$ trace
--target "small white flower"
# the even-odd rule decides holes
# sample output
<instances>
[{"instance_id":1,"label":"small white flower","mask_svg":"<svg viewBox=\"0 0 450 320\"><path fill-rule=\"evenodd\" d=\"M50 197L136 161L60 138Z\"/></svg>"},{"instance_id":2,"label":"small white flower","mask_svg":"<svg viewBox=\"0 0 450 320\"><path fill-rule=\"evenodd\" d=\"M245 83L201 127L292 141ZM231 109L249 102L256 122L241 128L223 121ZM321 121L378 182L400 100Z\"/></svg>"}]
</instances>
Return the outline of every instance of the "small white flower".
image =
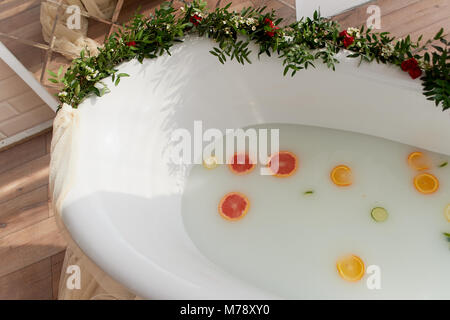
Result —
<instances>
[{"instance_id":1,"label":"small white flower","mask_svg":"<svg viewBox=\"0 0 450 320\"><path fill-rule=\"evenodd\" d=\"M227 23L224 19L223 22L224 25Z\"/></svg>"},{"instance_id":2,"label":"small white flower","mask_svg":"<svg viewBox=\"0 0 450 320\"><path fill-rule=\"evenodd\" d=\"M184 12L185 10L186 9L182 6L181 8L180 6L180 10Z\"/></svg>"},{"instance_id":3,"label":"small white flower","mask_svg":"<svg viewBox=\"0 0 450 320\"><path fill-rule=\"evenodd\" d=\"M294 38L291 36L284 36L284 38L286 42L290 42L293 41Z\"/></svg>"},{"instance_id":4,"label":"small white flower","mask_svg":"<svg viewBox=\"0 0 450 320\"><path fill-rule=\"evenodd\" d=\"M87 75L86 78L88 81L91 81L92 79L90 75Z\"/></svg>"},{"instance_id":5,"label":"small white flower","mask_svg":"<svg viewBox=\"0 0 450 320\"><path fill-rule=\"evenodd\" d=\"M347 33L351 36L355 36L356 38L360 38L360 30L357 28L350 27L347 29Z\"/></svg>"},{"instance_id":6,"label":"small white flower","mask_svg":"<svg viewBox=\"0 0 450 320\"><path fill-rule=\"evenodd\" d=\"M314 42L317 43L320 41L316 38L315 40L314 38Z\"/></svg>"},{"instance_id":7,"label":"small white flower","mask_svg":"<svg viewBox=\"0 0 450 320\"><path fill-rule=\"evenodd\" d=\"M251 29L253 30L251 31L253 31L257 30L256 29L255 25L254 27L253 25Z\"/></svg>"},{"instance_id":8,"label":"small white flower","mask_svg":"<svg viewBox=\"0 0 450 320\"><path fill-rule=\"evenodd\" d=\"M58 96L63 97L67 96L67 92L65 91L63 91L59 93Z\"/></svg>"},{"instance_id":9,"label":"small white flower","mask_svg":"<svg viewBox=\"0 0 450 320\"><path fill-rule=\"evenodd\" d=\"M111 47L110 52L114 52L114 48L113 50Z\"/></svg>"}]
</instances>

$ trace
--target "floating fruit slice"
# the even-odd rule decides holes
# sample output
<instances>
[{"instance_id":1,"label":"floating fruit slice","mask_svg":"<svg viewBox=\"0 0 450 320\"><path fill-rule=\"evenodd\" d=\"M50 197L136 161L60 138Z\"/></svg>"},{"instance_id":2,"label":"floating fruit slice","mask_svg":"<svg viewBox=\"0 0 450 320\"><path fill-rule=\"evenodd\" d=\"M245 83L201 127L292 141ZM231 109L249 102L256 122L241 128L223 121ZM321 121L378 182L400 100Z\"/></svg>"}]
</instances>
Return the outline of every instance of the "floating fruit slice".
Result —
<instances>
[{"instance_id":1,"label":"floating fruit slice","mask_svg":"<svg viewBox=\"0 0 450 320\"><path fill-rule=\"evenodd\" d=\"M217 167L218 165L218 161L217 157L213 156L204 159L203 163L203 167L205 167L207 169L213 169Z\"/></svg>"},{"instance_id":2,"label":"floating fruit slice","mask_svg":"<svg viewBox=\"0 0 450 320\"><path fill-rule=\"evenodd\" d=\"M280 151L280 152L273 154L270 158L268 165L269 168L272 172L274 176L279 177L289 177L295 173L298 167L298 161L296 155L288 151Z\"/></svg>"},{"instance_id":3,"label":"floating fruit slice","mask_svg":"<svg viewBox=\"0 0 450 320\"><path fill-rule=\"evenodd\" d=\"M249 155L246 153L235 153L229 165L230 170L234 173L238 175L241 175L246 174L250 172L254 169L255 165L255 164L251 162Z\"/></svg>"},{"instance_id":4,"label":"floating fruit slice","mask_svg":"<svg viewBox=\"0 0 450 320\"><path fill-rule=\"evenodd\" d=\"M414 179L414 185L416 189L420 192L424 194L429 194L433 193L437 191L439 187L439 182L437 178L433 175L428 173L424 173L417 175Z\"/></svg>"},{"instance_id":5,"label":"floating fruit slice","mask_svg":"<svg viewBox=\"0 0 450 320\"><path fill-rule=\"evenodd\" d=\"M218 211L223 218L233 221L242 219L248 211L249 207L249 201L246 196L240 193L236 192L232 192L225 195L221 200L218 207Z\"/></svg>"},{"instance_id":6,"label":"floating fruit slice","mask_svg":"<svg viewBox=\"0 0 450 320\"><path fill-rule=\"evenodd\" d=\"M365 270L364 261L363 263L362 259L355 255L349 255L338 260L336 265L339 273L342 278L348 281L359 281L363 277Z\"/></svg>"},{"instance_id":7,"label":"floating fruit slice","mask_svg":"<svg viewBox=\"0 0 450 320\"><path fill-rule=\"evenodd\" d=\"M371 214L372 218L377 222L382 222L388 219L388 214L387 210L381 207L376 207L372 209Z\"/></svg>"},{"instance_id":8,"label":"floating fruit slice","mask_svg":"<svg viewBox=\"0 0 450 320\"><path fill-rule=\"evenodd\" d=\"M448 222L450 222L450 204L448 204L445 209L444 212L444 214Z\"/></svg>"},{"instance_id":9,"label":"floating fruit slice","mask_svg":"<svg viewBox=\"0 0 450 320\"><path fill-rule=\"evenodd\" d=\"M421 152L412 152L408 157L408 164L414 169L420 171L424 170L428 170L431 166L431 162L429 158Z\"/></svg>"},{"instance_id":10,"label":"floating fruit slice","mask_svg":"<svg viewBox=\"0 0 450 320\"><path fill-rule=\"evenodd\" d=\"M352 176L352 172L351 170L348 166L342 165L341 165L334 167L330 174L331 180L338 186L349 186L351 185L353 181Z\"/></svg>"}]
</instances>

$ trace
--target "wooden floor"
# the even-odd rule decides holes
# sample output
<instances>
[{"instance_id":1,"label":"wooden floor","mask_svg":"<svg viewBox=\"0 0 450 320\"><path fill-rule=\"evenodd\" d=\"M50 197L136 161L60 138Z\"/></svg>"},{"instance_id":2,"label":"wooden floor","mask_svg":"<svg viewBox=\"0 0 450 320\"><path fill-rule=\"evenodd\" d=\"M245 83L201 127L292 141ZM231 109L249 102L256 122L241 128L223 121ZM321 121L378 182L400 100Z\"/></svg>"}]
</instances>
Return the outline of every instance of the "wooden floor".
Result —
<instances>
[{"instance_id":1,"label":"wooden floor","mask_svg":"<svg viewBox=\"0 0 450 320\"><path fill-rule=\"evenodd\" d=\"M53 299L57 297L57 289L62 263L64 257L65 243L55 224L55 220L49 208L48 184L49 152L51 137L51 133L46 133L0 153L0 299Z\"/></svg>"},{"instance_id":2,"label":"wooden floor","mask_svg":"<svg viewBox=\"0 0 450 320\"><path fill-rule=\"evenodd\" d=\"M57 294L58 282L65 250L65 243L57 229L49 208L48 195L48 177L50 133L46 133L0 153L0 299L54 299ZM416 36L422 33L429 37L443 25L450 32L450 0L380 0L372 2L381 6L383 30L389 30L399 37L410 33ZM268 0L234 1L234 7L253 5L266 4L279 10L281 15L292 21L295 13L294 0ZM335 17L344 26L358 26L366 22L367 16L366 12L367 4L350 12ZM210 7L226 5L231 0L207 0ZM134 11L137 0L129 0L128 5L123 17Z\"/></svg>"}]
</instances>

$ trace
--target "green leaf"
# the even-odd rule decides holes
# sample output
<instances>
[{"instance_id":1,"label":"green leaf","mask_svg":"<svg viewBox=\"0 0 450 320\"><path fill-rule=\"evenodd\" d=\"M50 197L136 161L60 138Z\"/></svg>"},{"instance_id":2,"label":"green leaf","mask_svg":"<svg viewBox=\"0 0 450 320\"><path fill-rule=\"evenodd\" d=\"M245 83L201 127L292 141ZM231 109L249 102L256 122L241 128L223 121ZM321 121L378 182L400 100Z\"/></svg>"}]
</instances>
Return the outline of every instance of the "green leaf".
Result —
<instances>
[{"instance_id":1,"label":"green leaf","mask_svg":"<svg viewBox=\"0 0 450 320\"><path fill-rule=\"evenodd\" d=\"M47 68L47 73L53 77L56 78L58 78L58 75L54 72L48 69Z\"/></svg>"},{"instance_id":2,"label":"green leaf","mask_svg":"<svg viewBox=\"0 0 450 320\"><path fill-rule=\"evenodd\" d=\"M447 161L442 163L437 167L441 168L445 167L449 164L448 163Z\"/></svg>"},{"instance_id":3,"label":"green leaf","mask_svg":"<svg viewBox=\"0 0 450 320\"><path fill-rule=\"evenodd\" d=\"M436 40L440 39L444 31L444 30L442 27L436 35L435 34L434 40Z\"/></svg>"}]
</instances>

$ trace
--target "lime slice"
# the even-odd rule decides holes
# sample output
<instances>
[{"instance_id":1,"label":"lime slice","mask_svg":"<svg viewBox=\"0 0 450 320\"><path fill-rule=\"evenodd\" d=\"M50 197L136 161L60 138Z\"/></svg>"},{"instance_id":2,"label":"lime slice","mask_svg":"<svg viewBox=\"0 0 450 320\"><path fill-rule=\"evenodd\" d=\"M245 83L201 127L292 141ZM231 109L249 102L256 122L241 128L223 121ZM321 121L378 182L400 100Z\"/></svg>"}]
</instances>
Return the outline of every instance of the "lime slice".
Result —
<instances>
[{"instance_id":1,"label":"lime slice","mask_svg":"<svg viewBox=\"0 0 450 320\"><path fill-rule=\"evenodd\" d=\"M377 207L372 209L371 214L372 218L377 222L382 222L388 219L388 214L387 210L381 207Z\"/></svg>"}]
</instances>

